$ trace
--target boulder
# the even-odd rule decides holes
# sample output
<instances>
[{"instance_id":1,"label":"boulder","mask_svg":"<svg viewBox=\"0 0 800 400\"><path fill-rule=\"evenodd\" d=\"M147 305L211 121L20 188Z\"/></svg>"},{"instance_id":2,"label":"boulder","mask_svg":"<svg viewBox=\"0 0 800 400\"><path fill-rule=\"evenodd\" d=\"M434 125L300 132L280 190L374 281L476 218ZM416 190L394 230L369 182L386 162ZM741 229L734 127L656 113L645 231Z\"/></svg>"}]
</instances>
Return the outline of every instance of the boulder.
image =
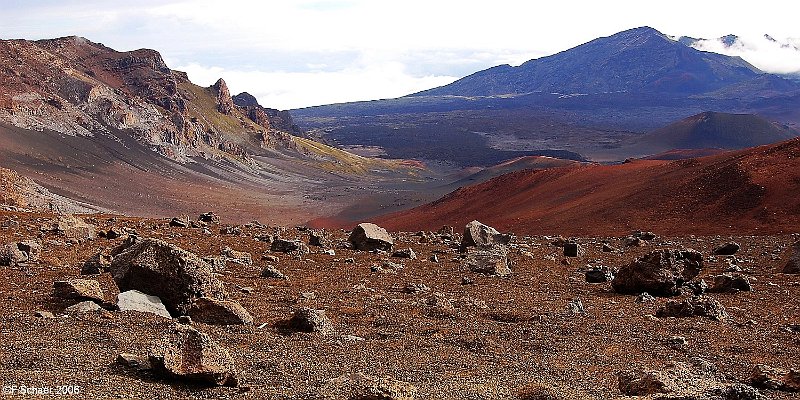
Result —
<instances>
[{"instance_id":1,"label":"boulder","mask_svg":"<svg viewBox=\"0 0 800 400\"><path fill-rule=\"evenodd\" d=\"M0 246L0 266L15 266L21 263L27 262L29 259L28 255L19 249L18 243L8 243Z\"/></svg>"},{"instance_id":2,"label":"boulder","mask_svg":"<svg viewBox=\"0 0 800 400\"><path fill-rule=\"evenodd\" d=\"M198 218L198 220L205 223L219 223L220 221L220 217L213 212L202 213Z\"/></svg>"},{"instance_id":3,"label":"boulder","mask_svg":"<svg viewBox=\"0 0 800 400\"><path fill-rule=\"evenodd\" d=\"M414 385L394 379L390 377L378 377L362 374L364 373L350 373L328 381L313 397L325 400L351 399L366 400L412 400L416 398L417 389Z\"/></svg>"},{"instance_id":4,"label":"boulder","mask_svg":"<svg viewBox=\"0 0 800 400\"><path fill-rule=\"evenodd\" d=\"M101 253L96 253L95 255L85 261L84 262L81 268L81 275L91 275L98 274L109 271L110 269L112 257L105 255Z\"/></svg>"},{"instance_id":5,"label":"boulder","mask_svg":"<svg viewBox=\"0 0 800 400\"><path fill-rule=\"evenodd\" d=\"M209 324L220 325L249 325L253 323L253 317L238 303L234 301L212 299L210 298L202 297L195 300L188 311L188 315L195 321Z\"/></svg>"},{"instance_id":6,"label":"boulder","mask_svg":"<svg viewBox=\"0 0 800 400\"><path fill-rule=\"evenodd\" d=\"M72 215L64 215L59 217L52 227L53 231L65 237L67 240L80 242L86 240L94 240L96 237L96 226L87 223L80 218Z\"/></svg>"},{"instance_id":7,"label":"boulder","mask_svg":"<svg viewBox=\"0 0 800 400\"><path fill-rule=\"evenodd\" d=\"M669 386L671 382L662 372L639 368L632 370L622 371L617 374L618 382L618 387L621 393L627 396L645 396L664 393L669 393L673 391Z\"/></svg>"},{"instance_id":8,"label":"boulder","mask_svg":"<svg viewBox=\"0 0 800 400\"><path fill-rule=\"evenodd\" d=\"M320 231L310 231L309 236L308 244L311 246L324 247L328 245L328 240L327 240L324 232Z\"/></svg>"},{"instance_id":9,"label":"boulder","mask_svg":"<svg viewBox=\"0 0 800 400\"><path fill-rule=\"evenodd\" d=\"M587 283L602 283L614 280L614 273L608 267L602 266L600 267L595 267L591 269L585 273L585 279Z\"/></svg>"},{"instance_id":10,"label":"boulder","mask_svg":"<svg viewBox=\"0 0 800 400\"><path fill-rule=\"evenodd\" d=\"M511 236L506 234L499 233L496 229L481 223L476 220L474 220L466 225L460 246L461 252L465 251L467 247L489 248L497 246L506 246L511 240Z\"/></svg>"},{"instance_id":11,"label":"boulder","mask_svg":"<svg viewBox=\"0 0 800 400\"><path fill-rule=\"evenodd\" d=\"M199 257L176 246L157 239L144 239L114 250L115 255L111 265L111 273L120 291L137 290L147 294L159 297L172 315L184 315L196 298L205 297L223 300L226 296L223 284L214 276L211 266L204 262Z\"/></svg>"},{"instance_id":12,"label":"boulder","mask_svg":"<svg viewBox=\"0 0 800 400\"><path fill-rule=\"evenodd\" d=\"M168 378L215 386L238 386L238 375L233 360L228 351L211 339L207 334L200 332L188 325L174 324L167 331L165 336L150 349L148 360L156 374Z\"/></svg>"},{"instance_id":13,"label":"boulder","mask_svg":"<svg viewBox=\"0 0 800 400\"><path fill-rule=\"evenodd\" d=\"M287 280L288 277L272 265L268 265L261 271L261 276L265 278L272 278L276 279Z\"/></svg>"},{"instance_id":14,"label":"boulder","mask_svg":"<svg viewBox=\"0 0 800 400\"><path fill-rule=\"evenodd\" d=\"M226 261L246 266L252 265L252 257L250 253L239 251L234 250L231 248L226 246L220 254L225 258Z\"/></svg>"},{"instance_id":15,"label":"boulder","mask_svg":"<svg viewBox=\"0 0 800 400\"><path fill-rule=\"evenodd\" d=\"M701 254L692 250L658 250L647 254L620 269L612 283L614 290L619 293L630 294L638 294L644 292L659 296L670 296L679 294L679 288L686 282L690 281L698 275L703 265L703 259Z\"/></svg>"},{"instance_id":16,"label":"boulder","mask_svg":"<svg viewBox=\"0 0 800 400\"><path fill-rule=\"evenodd\" d=\"M739 244L732 242L728 242L714 249L713 252L714 255L729 256L736 254L740 248Z\"/></svg>"},{"instance_id":17,"label":"boulder","mask_svg":"<svg viewBox=\"0 0 800 400\"><path fill-rule=\"evenodd\" d=\"M164 305L158 297L148 295L137 290L128 290L117 295L117 306L120 311L133 311L149 313L172 319L172 317Z\"/></svg>"},{"instance_id":18,"label":"boulder","mask_svg":"<svg viewBox=\"0 0 800 400\"><path fill-rule=\"evenodd\" d=\"M74 279L67 281L57 281L53 283L53 296L60 299L65 300L93 301L102 302L104 301L104 295L102 290L98 281L85 279Z\"/></svg>"},{"instance_id":19,"label":"boulder","mask_svg":"<svg viewBox=\"0 0 800 400\"><path fill-rule=\"evenodd\" d=\"M791 252L790 258L787 263L784 267L782 272L788 274L800 274L800 241L798 241L793 244Z\"/></svg>"},{"instance_id":20,"label":"boulder","mask_svg":"<svg viewBox=\"0 0 800 400\"><path fill-rule=\"evenodd\" d=\"M393 246L394 240L385 229L374 224L370 223L361 223L354 228L349 236L349 240L355 250L370 251L378 250L387 251L391 251Z\"/></svg>"},{"instance_id":21,"label":"boulder","mask_svg":"<svg viewBox=\"0 0 800 400\"><path fill-rule=\"evenodd\" d=\"M275 239L272 243L270 249L271 251L289 253L298 251L306 255L309 251L305 245L301 241L295 240Z\"/></svg>"},{"instance_id":22,"label":"boulder","mask_svg":"<svg viewBox=\"0 0 800 400\"><path fill-rule=\"evenodd\" d=\"M417 257L415 253L411 248L406 248L408 249L397 250L392 253L392 257L404 258L409 259L416 259Z\"/></svg>"},{"instance_id":23,"label":"boulder","mask_svg":"<svg viewBox=\"0 0 800 400\"><path fill-rule=\"evenodd\" d=\"M493 250L481 250L470 253L465 258L464 264L470 271L488 275L503 276L507 276L511 274L511 270L509 261L506 252L500 249Z\"/></svg>"},{"instance_id":24,"label":"boulder","mask_svg":"<svg viewBox=\"0 0 800 400\"><path fill-rule=\"evenodd\" d=\"M574 242L569 242L564 245L563 254L566 257L578 257L583 254L583 250L580 245Z\"/></svg>"},{"instance_id":25,"label":"boulder","mask_svg":"<svg viewBox=\"0 0 800 400\"><path fill-rule=\"evenodd\" d=\"M175 217L170 221L169 226L176 227L186 228L189 227L189 222L188 218L181 218Z\"/></svg>"},{"instance_id":26,"label":"boulder","mask_svg":"<svg viewBox=\"0 0 800 400\"><path fill-rule=\"evenodd\" d=\"M795 392L800 392L800 370L792 369L788 371L761 364L757 364L754 368L751 374L750 380L753 385L761 388L786 391Z\"/></svg>"},{"instance_id":27,"label":"boulder","mask_svg":"<svg viewBox=\"0 0 800 400\"><path fill-rule=\"evenodd\" d=\"M728 315L723 306L718 302L712 298L704 296L688 298L682 301L670 300L656 312L656 317L661 318L669 317L682 318L697 316L705 317L713 320L720 321L726 319Z\"/></svg>"},{"instance_id":28,"label":"boulder","mask_svg":"<svg viewBox=\"0 0 800 400\"><path fill-rule=\"evenodd\" d=\"M326 315L324 310L318 310L305 307L303 307L296 310L287 324L290 329L301 332L311 333L330 334L333 330L333 325Z\"/></svg>"},{"instance_id":29,"label":"boulder","mask_svg":"<svg viewBox=\"0 0 800 400\"><path fill-rule=\"evenodd\" d=\"M724 274L713 277L713 283L709 291L712 292L725 292L752 291L752 287L747 277L741 274L736 273L734 274Z\"/></svg>"}]
</instances>

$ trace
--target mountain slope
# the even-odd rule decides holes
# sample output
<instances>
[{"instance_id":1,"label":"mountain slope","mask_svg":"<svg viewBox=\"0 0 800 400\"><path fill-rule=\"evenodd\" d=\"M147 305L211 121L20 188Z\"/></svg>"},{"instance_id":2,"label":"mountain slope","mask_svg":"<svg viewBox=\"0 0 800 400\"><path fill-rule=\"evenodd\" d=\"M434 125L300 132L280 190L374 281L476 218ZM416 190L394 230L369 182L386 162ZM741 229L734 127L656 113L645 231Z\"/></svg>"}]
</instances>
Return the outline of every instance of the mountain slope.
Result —
<instances>
[{"instance_id":1,"label":"mountain slope","mask_svg":"<svg viewBox=\"0 0 800 400\"><path fill-rule=\"evenodd\" d=\"M185 73L169 69L157 51L145 49L121 52L76 36L48 40L1 40L0 48L0 164L34 180L56 193L119 212L150 216L165 216L211 208L223 208L238 219L250 220L253 216L286 217L285 223L303 221L303 212L323 212L343 206L340 199L321 205L331 187L344 186L364 187L402 179L414 179L423 170L419 164L361 157L284 131L293 127L288 113L264 108L257 104L237 106L222 78L209 88L192 84ZM234 207L225 202L237 199L244 204ZM319 202L304 198L309 193Z\"/></svg>"},{"instance_id":2,"label":"mountain slope","mask_svg":"<svg viewBox=\"0 0 800 400\"><path fill-rule=\"evenodd\" d=\"M611 36L597 39L554 55L528 61L517 67L504 65L481 71L445 86L418 93L418 95L487 96L536 92L581 93L626 92L660 92L694 94L715 90L728 85L757 77L762 72L740 58L699 51L684 44L673 40L652 28L642 27L621 32Z\"/></svg>"},{"instance_id":3,"label":"mountain slope","mask_svg":"<svg viewBox=\"0 0 800 400\"><path fill-rule=\"evenodd\" d=\"M713 112L703 112L668 125L636 139L630 148L630 152L648 155L676 149L738 149L779 142L798 136L799 132L795 129L769 121L757 115L745 114L732 114Z\"/></svg>"},{"instance_id":4,"label":"mountain slope","mask_svg":"<svg viewBox=\"0 0 800 400\"><path fill-rule=\"evenodd\" d=\"M376 218L376 222L392 230L437 229L444 224L461 226L474 219L517 234L571 234L622 235L634 230L647 229L663 234L687 234L720 232L763 233L793 232L800 223L800 199L796 194L800 188L800 137L785 142L697 159L674 161L638 161L612 166L587 165L536 171L522 171L501 176L478 185L461 188L434 202L411 210Z\"/></svg>"}]
</instances>

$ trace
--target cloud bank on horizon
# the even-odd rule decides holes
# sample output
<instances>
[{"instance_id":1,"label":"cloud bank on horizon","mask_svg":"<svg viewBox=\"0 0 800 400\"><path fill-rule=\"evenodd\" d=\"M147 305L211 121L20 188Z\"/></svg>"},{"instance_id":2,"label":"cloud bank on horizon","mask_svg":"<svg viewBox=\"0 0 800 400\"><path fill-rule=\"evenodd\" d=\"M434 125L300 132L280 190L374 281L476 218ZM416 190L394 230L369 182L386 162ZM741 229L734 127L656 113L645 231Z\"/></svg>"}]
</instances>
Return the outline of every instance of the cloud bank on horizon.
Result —
<instances>
[{"instance_id":1,"label":"cloud bank on horizon","mask_svg":"<svg viewBox=\"0 0 800 400\"><path fill-rule=\"evenodd\" d=\"M171 68L186 71L193 82L207 87L222 76L233 93L246 91L256 96L264 106L284 109L340 102L396 97L446 84L473 72L504 63L515 65L627 29L647 25L671 35L716 38L733 32L743 38L762 36L767 33L785 43L797 43L799 34L794 16L800 14L800 4L766 0L748 7L731 7L728 1L704 1L674 0L656 10L649 4L631 0L535 2L512 0L497 0L490 3L474 0L416 0L394 1L344 0L242 0L227 2L208 0L143 0L127 4L97 0L45 0L5 5L0 28L0 37L34 39L79 35L122 51L145 47L160 51ZM712 40L697 45L703 49L741 56L763 70L773 72L800 71L800 61L792 52L774 50L769 44L744 40L741 47L717 48Z\"/></svg>"}]
</instances>

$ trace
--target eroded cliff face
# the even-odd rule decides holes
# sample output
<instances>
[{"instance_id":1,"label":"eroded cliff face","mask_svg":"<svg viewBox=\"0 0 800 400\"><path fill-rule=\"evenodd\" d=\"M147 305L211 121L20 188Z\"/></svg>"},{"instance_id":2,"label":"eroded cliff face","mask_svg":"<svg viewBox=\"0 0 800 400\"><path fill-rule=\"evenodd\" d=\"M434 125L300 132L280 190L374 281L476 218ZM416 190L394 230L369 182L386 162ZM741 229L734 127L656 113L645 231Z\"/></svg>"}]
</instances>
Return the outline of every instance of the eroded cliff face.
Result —
<instances>
[{"instance_id":1,"label":"eroded cliff face","mask_svg":"<svg viewBox=\"0 0 800 400\"><path fill-rule=\"evenodd\" d=\"M79 37L67 37L57 39L36 41L16 40L0 41L0 122L26 129L55 131L67 135L90 136L109 133L113 129L129 131L134 138L162 154L180 162L185 162L194 156L216 158L232 156L244 160L264 149L297 151L291 136L280 130L281 126L292 126L288 113L273 110L272 114L260 107L240 107L235 104L223 79L207 89L191 84L185 73L171 70L157 51L145 49L126 52L120 52Z\"/></svg>"}]
</instances>

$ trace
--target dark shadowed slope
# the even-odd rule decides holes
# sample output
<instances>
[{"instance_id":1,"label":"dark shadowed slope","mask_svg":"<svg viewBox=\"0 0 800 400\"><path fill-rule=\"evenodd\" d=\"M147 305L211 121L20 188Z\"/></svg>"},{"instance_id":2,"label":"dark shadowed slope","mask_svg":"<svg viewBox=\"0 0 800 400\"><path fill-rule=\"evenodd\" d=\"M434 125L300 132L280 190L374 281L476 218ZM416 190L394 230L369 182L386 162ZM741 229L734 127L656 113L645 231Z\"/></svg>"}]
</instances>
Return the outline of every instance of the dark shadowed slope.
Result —
<instances>
[{"instance_id":1,"label":"dark shadowed slope","mask_svg":"<svg viewBox=\"0 0 800 400\"><path fill-rule=\"evenodd\" d=\"M697 159L674 161L638 161L612 166L587 165L536 171L522 171L501 176L481 184L462 188L435 202L407 211L376 218L376 222L394 230L436 229L445 224L460 226L474 219L520 234L623 234L635 229L645 229L663 233L705 233L738 232L752 234L794 231L800 222L800 138L784 142Z\"/></svg>"}]
</instances>

